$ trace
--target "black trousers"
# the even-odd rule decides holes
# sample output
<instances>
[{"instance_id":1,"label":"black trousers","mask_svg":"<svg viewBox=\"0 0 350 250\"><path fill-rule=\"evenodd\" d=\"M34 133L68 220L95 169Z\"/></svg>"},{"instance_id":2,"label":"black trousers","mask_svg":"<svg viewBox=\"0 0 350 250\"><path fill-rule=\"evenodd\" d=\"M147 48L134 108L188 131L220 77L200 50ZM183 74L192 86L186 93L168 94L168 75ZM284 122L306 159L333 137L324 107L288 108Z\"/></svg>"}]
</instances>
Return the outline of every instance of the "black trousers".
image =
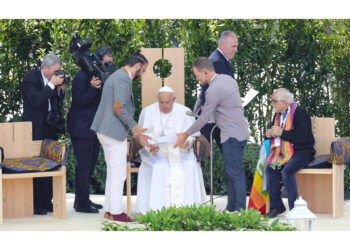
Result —
<instances>
[{"instance_id":1,"label":"black trousers","mask_svg":"<svg viewBox=\"0 0 350 250\"><path fill-rule=\"evenodd\" d=\"M200 131L200 132L208 141L210 144L210 135L212 128L217 124L213 123L207 123ZM220 140L220 129L217 127L216 127L213 132L212 136L213 140L215 140L220 149L221 153L222 151L222 146Z\"/></svg>"},{"instance_id":2,"label":"black trousers","mask_svg":"<svg viewBox=\"0 0 350 250\"><path fill-rule=\"evenodd\" d=\"M35 210L42 209L47 209L50 207L53 194L52 193L52 177L44 177L42 178L33 178L33 188L34 208ZM58 138L57 133L57 129L54 127L45 123L43 126L42 130L42 134L40 135L33 136L33 140L37 140L48 139L57 140Z\"/></svg>"},{"instance_id":3,"label":"black trousers","mask_svg":"<svg viewBox=\"0 0 350 250\"><path fill-rule=\"evenodd\" d=\"M90 180L97 163L100 146L99 140L96 135L93 139L88 139L71 136L71 140L76 160L75 173L75 202L83 206L90 206L89 195Z\"/></svg>"}]
</instances>

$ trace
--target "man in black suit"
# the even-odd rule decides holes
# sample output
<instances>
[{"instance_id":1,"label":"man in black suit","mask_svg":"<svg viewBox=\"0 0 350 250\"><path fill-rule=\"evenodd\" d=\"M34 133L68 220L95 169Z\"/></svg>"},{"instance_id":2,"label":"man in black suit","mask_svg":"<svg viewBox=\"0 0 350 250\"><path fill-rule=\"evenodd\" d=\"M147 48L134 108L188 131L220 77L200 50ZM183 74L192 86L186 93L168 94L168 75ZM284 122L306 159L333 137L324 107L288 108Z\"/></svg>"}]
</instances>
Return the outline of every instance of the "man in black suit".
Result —
<instances>
[{"instance_id":1,"label":"man in black suit","mask_svg":"<svg viewBox=\"0 0 350 250\"><path fill-rule=\"evenodd\" d=\"M98 213L103 206L92 202L89 198L89 187L92 174L97 162L100 148L100 144L95 132L90 129L93 120L101 99L102 87L100 79L94 76L90 80L82 70L80 70L73 79L72 88L72 103L68 115L68 131L70 135L75 157L77 161L75 169L75 197L74 208L77 212L92 213ZM102 64L104 67L106 62L113 62L113 51L107 46L102 46L94 52L102 60Z\"/></svg>"},{"instance_id":2,"label":"man in black suit","mask_svg":"<svg viewBox=\"0 0 350 250\"><path fill-rule=\"evenodd\" d=\"M224 31L219 38L218 47L208 58L212 63L214 65L215 73L220 74L225 74L230 76L235 79L233 70L231 65L230 60L233 59L235 54L238 50L238 41L237 37L233 32L229 31ZM205 93L209 85L210 84L202 86L200 95L196 102L194 109L194 113L200 114L201 108L205 102ZM210 134L212 129L216 124L214 118L215 117L211 117L207 124L200 130L201 134L210 142ZM213 138L216 142L220 149L222 149L220 141L220 130L217 126L213 132Z\"/></svg>"},{"instance_id":3,"label":"man in black suit","mask_svg":"<svg viewBox=\"0 0 350 250\"><path fill-rule=\"evenodd\" d=\"M52 139L57 141L60 129L53 125L46 122L49 112L58 107L53 107L59 99L63 100L65 87L63 75L56 76L58 71L62 69L62 62L55 54L47 54L43 60L42 65L26 74L21 85L21 90L23 101L23 110L22 121L31 121L33 133L32 134L33 140ZM53 211L52 204L52 177L48 177L46 178L34 178L33 182L34 194L34 214L46 214Z\"/></svg>"}]
</instances>

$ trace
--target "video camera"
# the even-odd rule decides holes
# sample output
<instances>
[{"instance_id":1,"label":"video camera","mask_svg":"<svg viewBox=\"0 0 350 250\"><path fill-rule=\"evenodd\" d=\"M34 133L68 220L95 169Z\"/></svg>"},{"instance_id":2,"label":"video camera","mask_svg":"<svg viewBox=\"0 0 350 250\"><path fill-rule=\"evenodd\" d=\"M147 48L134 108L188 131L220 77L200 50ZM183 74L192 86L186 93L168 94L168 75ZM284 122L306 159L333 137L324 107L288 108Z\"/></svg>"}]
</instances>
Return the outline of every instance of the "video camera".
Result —
<instances>
[{"instance_id":1,"label":"video camera","mask_svg":"<svg viewBox=\"0 0 350 250\"><path fill-rule=\"evenodd\" d=\"M102 65L102 59L97 55L89 50L92 44L91 40L87 38L83 39L78 35L73 37L70 43L70 51L76 64L81 67L83 71L87 76L90 80L94 76L99 78L103 84L105 82L109 75L116 71L116 65L110 62L106 62L105 65Z\"/></svg>"}]
</instances>

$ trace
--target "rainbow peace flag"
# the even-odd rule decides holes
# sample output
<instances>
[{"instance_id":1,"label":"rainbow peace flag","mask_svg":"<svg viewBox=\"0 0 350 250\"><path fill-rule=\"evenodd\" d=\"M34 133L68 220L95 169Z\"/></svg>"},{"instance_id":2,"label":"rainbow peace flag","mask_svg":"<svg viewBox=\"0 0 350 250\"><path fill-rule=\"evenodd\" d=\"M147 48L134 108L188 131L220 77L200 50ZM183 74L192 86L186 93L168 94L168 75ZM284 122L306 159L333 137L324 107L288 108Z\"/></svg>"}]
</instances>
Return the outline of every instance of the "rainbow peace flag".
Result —
<instances>
[{"instance_id":1,"label":"rainbow peace flag","mask_svg":"<svg viewBox=\"0 0 350 250\"><path fill-rule=\"evenodd\" d=\"M264 141L263 145L261 147L259 155L259 159L257 165L257 169L256 169L252 187L250 194L248 206L248 209L253 208L260 211L261 215L265 214L266 212L266 205L268 201L269 203L269 197L266 185L266 180L265 176L264 167L266 159L269 154L271 141L269 139Z\"/></svg>"}]
</instances>

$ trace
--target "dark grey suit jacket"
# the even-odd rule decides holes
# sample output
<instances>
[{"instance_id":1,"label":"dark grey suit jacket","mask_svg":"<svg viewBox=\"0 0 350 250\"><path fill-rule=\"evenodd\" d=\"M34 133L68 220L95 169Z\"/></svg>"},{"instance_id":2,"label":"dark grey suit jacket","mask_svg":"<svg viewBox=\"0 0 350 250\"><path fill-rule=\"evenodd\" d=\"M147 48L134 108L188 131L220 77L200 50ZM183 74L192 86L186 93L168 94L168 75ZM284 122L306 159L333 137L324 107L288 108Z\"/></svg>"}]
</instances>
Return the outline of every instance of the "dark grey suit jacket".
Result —
<instances>
[{"instance_id":1,"label":"dark grey suit jacket","mask_svg":"<svg viewBox=\"0 0 350 250\"><path fill-rule=\"evenodd\" d=\"M119 69L109 76L103 87L101 100L92 124L91 129L98 133L105 135L120 141L124 141L126 138L130 130L134 128L137 124L133 117L135 112L134 105L134 101L132 91L132 81L127 73L123 69ZM121 106L120 112L115 113L114 106L117 101Z\"/></svg>"}]
</instances>

